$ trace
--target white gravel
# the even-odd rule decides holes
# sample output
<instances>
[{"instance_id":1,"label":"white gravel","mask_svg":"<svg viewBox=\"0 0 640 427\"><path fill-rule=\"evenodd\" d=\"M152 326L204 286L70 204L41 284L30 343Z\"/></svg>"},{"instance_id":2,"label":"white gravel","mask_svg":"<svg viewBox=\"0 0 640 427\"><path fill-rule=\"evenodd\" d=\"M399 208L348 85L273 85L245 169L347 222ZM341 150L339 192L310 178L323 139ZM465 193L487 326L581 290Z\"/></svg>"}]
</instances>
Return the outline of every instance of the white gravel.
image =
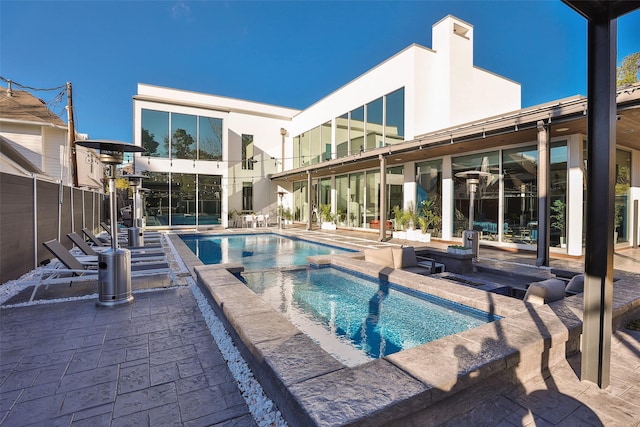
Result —
<instances>
[{"instance_id":1,"label":"white gravel","mask_svg":"<svg viewBox=\"0 0 640 427\"><path fill-rule=\"evenodd\" d=\"M264 427L270 426L277 427L286 427L287 424L275 405L264 393L260 384L255 378L246 362L242 357L223 325L211 308L208 301L194 282L191 280L190 286L212 335L237 383L242 394L246 401L250 411L259 426Z\"/></svg>"}]
</instances>

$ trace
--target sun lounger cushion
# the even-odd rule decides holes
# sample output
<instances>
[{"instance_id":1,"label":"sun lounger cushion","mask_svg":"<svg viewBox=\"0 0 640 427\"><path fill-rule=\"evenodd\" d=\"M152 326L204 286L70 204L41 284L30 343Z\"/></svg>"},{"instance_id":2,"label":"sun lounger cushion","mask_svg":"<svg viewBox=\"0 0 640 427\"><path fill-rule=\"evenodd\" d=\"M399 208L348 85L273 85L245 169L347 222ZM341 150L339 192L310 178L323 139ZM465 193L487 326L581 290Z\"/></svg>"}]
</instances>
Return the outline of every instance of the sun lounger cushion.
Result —
<instances>
[{"instance_id":1,"label":"sun lounger cushion","mask_svg":"<svg viewBox=\"0 0 640 427\"><path fill-rule=\"evenodd\" d=\"M399 269L403 269L411 267L417 267L418 263L415 252L413 247L403 247L401 248L392 248L393 256L393 268Z\"/></svg>"},{"instance_id":2,"label":"sun lounger cushion","mask_svg":"<svg viewBox=\"0 0 640 427\"><path fill-rule=\"evenodd\" d=\"M571 279L567 285L565 291L572 294L578 294L583 292L584 290L584 274L578 274L571 278Z\"/></svg>"},{"instance_id":3,"label":"sun lounger cushion","mask_svg":"<svg viewBox=\"0 0 640 427\"><path fill-rule=\"evenodd\" d=\"M565 282L559 279L548 279L543 281L531 283L528 288L524 297L524 301L527 302L541 305L560 300L565 297Z\"/></svg>"},{"instance_id":4,"label":"sun lounger cushion","mask_svg":"<svg viewBox=\"0 0 640 427\"><path fill-rule=\"evenodd\" d=\"M376 264L391 268L394 268L393 254L391 246L386 248L376 249L365 249L364 252L365 257L365 261L370 262L376 263Z\"/></svg>"}]
</instances>

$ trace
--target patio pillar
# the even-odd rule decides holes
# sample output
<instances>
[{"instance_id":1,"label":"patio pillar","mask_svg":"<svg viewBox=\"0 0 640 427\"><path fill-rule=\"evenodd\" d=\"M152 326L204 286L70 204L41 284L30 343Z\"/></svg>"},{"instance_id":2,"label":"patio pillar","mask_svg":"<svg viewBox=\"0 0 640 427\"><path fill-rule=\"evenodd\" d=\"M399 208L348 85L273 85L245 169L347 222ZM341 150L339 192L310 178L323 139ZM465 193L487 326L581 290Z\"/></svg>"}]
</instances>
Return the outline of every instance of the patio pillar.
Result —
<instances>
[{"instance_id":1,"label":"patio pillar","mask_svg":"<svg viewBox=\"0 0 640 427\"><path fill-rule=\"evenodd\" d=\"M588 21L588 79L587 156L589 164L587 170L585 275L582 355L582 379L596 383L600 388L607 388L610 380L610 356L612 331L613 226L615 196L614 189L615 182L616 62L617 20L603 19Z\"/></svg>"},{"instance_id":2,"label":"patio pillar","mask_svg":"<svg viewBox=\"0 0 640 427\"><path fill-rule=\"evenodd\" d=\"M311 171L307 169L307 210L308 210L307 214L308 218L306 230L311 230L312 228L312 211L313 213L312 206L312 182Z\"/></svg>"},{"instance_id":3,"label":"patio pillar","mask_svg":"<svg viewBox=\"0 0 640 427\"><path fill-rule=\"evenodd\" d=\"M588 64L587 93L588 97L587 132L588 137L587 152L588 163L587 176L585 271L581 373L581 379L596 383L601 388L606 388L610 381L610 359L612 324L613 270L614 230L616 115L616 86L617 18L640 7L640 1L610 2L596 1L562 0L588 20Z\"/></svg>"},{"instance_id":4,"label":"patio pillar","mask_svg":"<svg viewBox=\"0 0 640 427\"><path fill-rule=\"evenodd\" d=\"M550 184L550 153L549 132L547 127L542 120L537 122L538 158L538 168L537 172L538 190L538 220L537 253L536 266L549 266L549 237L550 233L549 222L549 212L550 200L549 202Z\"/></svg>"},{"instance_id":5,"label":"patio pillar","mask_svg":"<svg viewBox=\"0 0 640 427\"><path fill-rule=\"evenodd\" d=\"M380 212L379 219L379 225L380 223L378 241L384 241L386 238L386 222L387 216L386 197L386 182L387 178L386 167L387 163L384 155L380 154L379 156L380 166L380 188L379 192L380 204L379 208Z\"/></svg>"}]
</instances>

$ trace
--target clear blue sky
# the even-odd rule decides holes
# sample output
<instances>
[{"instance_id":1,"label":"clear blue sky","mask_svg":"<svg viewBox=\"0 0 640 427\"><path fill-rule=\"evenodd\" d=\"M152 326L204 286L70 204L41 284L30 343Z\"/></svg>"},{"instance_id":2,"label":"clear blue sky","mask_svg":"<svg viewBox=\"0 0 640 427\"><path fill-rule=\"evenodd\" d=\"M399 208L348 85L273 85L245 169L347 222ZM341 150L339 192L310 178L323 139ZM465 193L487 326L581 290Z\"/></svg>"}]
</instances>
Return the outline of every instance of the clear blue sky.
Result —
<instances>
[{"instance_id":1,"label":"clear blue sky","mask_svg":"<svg viewBox=\"0 0 640 427\"><path fill-rule=\"evenodd\" d=\"M378 2L356 1L341 2L279 1L248 2L126 1L14 1L0 0L0 75L24 85L40 88L56 87L72 81L77 130L92 137L132 142L132 101L138 82L232 97L302 109L310 105L412 43L431 47L431 26L449 13L475 26L475 65L522 83L522 107L529 106L577 94L586 95L586 21L559 0L539 1L446 1ZM640 51L640 9L618 20L618 61L628 54ZM48 102L56 93L37 94Z\"/></svg>"}]
</instances>

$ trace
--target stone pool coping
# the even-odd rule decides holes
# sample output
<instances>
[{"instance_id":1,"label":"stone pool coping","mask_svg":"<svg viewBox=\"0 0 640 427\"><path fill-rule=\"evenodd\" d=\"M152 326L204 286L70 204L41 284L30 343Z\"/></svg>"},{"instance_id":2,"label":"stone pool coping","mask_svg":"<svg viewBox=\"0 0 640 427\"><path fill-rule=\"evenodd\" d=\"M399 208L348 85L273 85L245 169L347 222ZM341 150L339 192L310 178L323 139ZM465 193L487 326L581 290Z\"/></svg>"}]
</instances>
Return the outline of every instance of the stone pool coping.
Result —
<instances>
[{"instance_id":1,"label":"stone pool coping","mask_svg":"<svg viewBox=\"0 0 640 427\"><path fill-rule=\"evenodd\" d=\"M383 425L445 421L450 414L445 413L447 405L432 405L453 397L459 392L495 382L523 382L544 374L547 369L578 349L582 323L582 296L578 295L544 306L535 306L501 295L493 294L447 281L382 267L358 259L358 254L310 257L313 264L331 264L372 276L382 276L392 282L502 316L501 320L351 368L344 366L322 349L244 285L228 269L239 270L242 266L218 265L203 266L188 248L175 241L177 250L194 273L198 284L223 322L267 394L276 403L288 422L294 425ZM638 275L628 275L615 282L613 308L614 328L633 313L640 312L640 299L637 294Z\"/></svg>"}]
</instances>

